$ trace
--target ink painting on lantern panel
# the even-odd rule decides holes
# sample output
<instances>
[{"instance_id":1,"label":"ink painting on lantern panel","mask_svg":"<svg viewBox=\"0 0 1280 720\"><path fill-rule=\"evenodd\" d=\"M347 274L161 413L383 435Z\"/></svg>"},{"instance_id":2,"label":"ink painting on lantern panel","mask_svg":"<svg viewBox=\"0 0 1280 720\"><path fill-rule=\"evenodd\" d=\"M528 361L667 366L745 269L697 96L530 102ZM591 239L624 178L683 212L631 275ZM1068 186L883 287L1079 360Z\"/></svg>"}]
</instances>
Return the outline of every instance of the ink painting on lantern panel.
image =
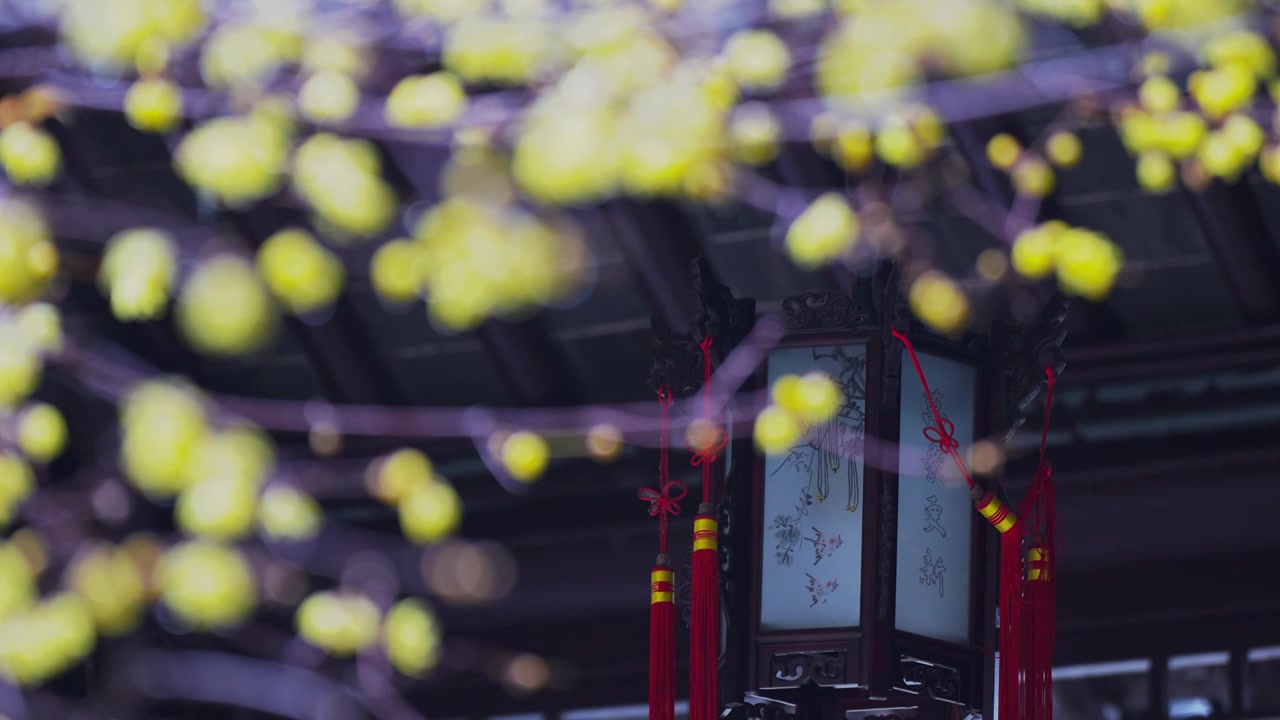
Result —
<instances>
[{"instance_id":1,"label":"ink painting on lantern panel","mask_svg":"<svg viewBox=\"0 0 1280 720\"><path fill-rule=\"evenodd\" d=\"M920 352L918 356L943 426L941 435L918 374L907 353L903 353L899 456L897 576L896 624L898 629L945 641L967 644L969 640L970 577L972 524L975 513L966 482L956 464L939 440L949 435L958 441L961 459L973 442L977 375L973 366Z\"/></svg>"},{"instance_id":2,"label":"ink painting on lantern panel","mask_svg":"<svg viewBox=\"0 0 1280 720\"><path fill-rule=\"evenodd\" d=\"M764 469L761 629L767 631L831 628L857 626L860 621L862 525L863 521L863 446L865 434L866 346L859 344L777 349L769 355L768 376L770 386L782 376L823 372L839 386L842 396L836 412L829 420L802 425L803 433L789 451L765 456Z\"/></svg>"}]
</instances>

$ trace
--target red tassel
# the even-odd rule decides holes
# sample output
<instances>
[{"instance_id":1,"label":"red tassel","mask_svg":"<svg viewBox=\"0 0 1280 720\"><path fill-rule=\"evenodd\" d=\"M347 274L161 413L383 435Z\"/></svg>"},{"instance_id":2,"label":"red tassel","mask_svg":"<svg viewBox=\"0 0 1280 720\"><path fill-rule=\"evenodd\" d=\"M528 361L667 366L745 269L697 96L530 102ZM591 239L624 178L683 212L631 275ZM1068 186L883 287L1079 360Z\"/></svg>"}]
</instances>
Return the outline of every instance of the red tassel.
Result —
<instances>
[{"instance_id":1,"label":"red tassel","mask_svg":"<svg viewBox=\"0 0 1280 720\"><path fill-rule=\"evenodd\" d=\"M638 492L639 497L649 503L649 515L659 517L659 553L656 564L651 573L651 600L649 714L650 720L673 720L675 695L674 576L666 553L668 517L680 513L679 501L685 497L687 489L683 482L670 480L669 473L668 432L668 411L672 403L671 394L665 386L659 389L659 401L662 408L660 447L659 480L657 489L645 488Z\"/></svg>"},{"instance_id":2,"label":"red tassel","mask_svg":"<svg viewBox=\"0 0 1280 720\"><path fill-rule=\"evenodd\" d=\"M649 658L649 720L673 720L675 696L674 595L674 572L670 569L667 555L659 555L655 566L651 573L651 624Z\"/></svg>"},{"instance_id":3,"label":"red tassel","mask_svg":"<svg viewBox=\"0 0 1280 720\"><path fill-rule=\"evenodd\" d=\"M1030 489L1017 510L1027 539L1025 580L1022 615L1019 622L1021 639L1020 658L1023 675L1022 717L1028 720L1053 720L1052 669L1056 632L1056 558L1057 554L1056 501L1051 468L1045 457L1055 378L1051 369L1046 368L1047 383L1046 406L1038 467Z\"/></svg>"},{"instance_id":4,"label":"red tassel","mask_svg":"<svg viewBox=\"0 0 1280 720\"><path fill-rule=\"evenodd\" d=\"M1052 669L1056 630L1056 508L1050 465L1041 463L1032 486L1019 508L1028 539L1025 588L1023 592L1022 641L1022 656L1024 699L1024 717L1030 720L1053 720Z\"/></svg>"},{"instance_id":5,"label":"red tassel","mask_svg":"<svg viewBox=\"0 0 1280 720\"><path fill-rule=\"evenodd\" d=\"M1024 526L1013 513L1007 503L990 491L974 490L978 497L974 507L1000 533L999 606L999 698L1000 720L1022 720L1022 668L1020 629L1022 625L1023 604L1022 600L1024 576L1022 558L1022 548L1025 535Z\"/></svg>"},{"instance_id":6,"label":"red tassel","mask_svg":"<svg viewBox=\"0 0 1280 720\"><path fill-rule=\"evenodd\" d=\"M692 601L690 625L691 648L690 701L689 720L713 720L719 716L718 693L719 630L718 529L711 504L703 503L695 520L692 567Z\"/></svg>"},{"instance_id":7,"label":"red tassel","mask_svg":"<svg viewBox=\"0 0 1280 720\"><path fill-rule=\"evenodd\" d=\"M1045 420L1038 467L1030 489L1018 507L1016 515L1009 512L1006 504L988 491L977 503L978 510L1001 534L999 650L1000 654L999 693L1000 720L1053 720L1052 670L1056 633L1056 503L1051 467L1045 458L1054 378L1052 371L1047 369L1048 385Z\"/></svg>"},{"instance_id":8,"label":"red tassel","mask_svg":"<svg viewBox=\"0 0 1280 720\"><path fill-rule=\"evenodd\" d=\"M727 438L723 430L713 429L708 437L690 438L690 448L694 453L691 463L702 470L702 499L694 525L690 635L690 720L716 720L720 711L718 700L719 628L719 576L718 528L712 496L712 465L718 454L725 446ZM700 343L704 361L703 393L705 420L710 423L712 415L710 349L714 341L709 334Z\"/></svg>"}]
</instances>

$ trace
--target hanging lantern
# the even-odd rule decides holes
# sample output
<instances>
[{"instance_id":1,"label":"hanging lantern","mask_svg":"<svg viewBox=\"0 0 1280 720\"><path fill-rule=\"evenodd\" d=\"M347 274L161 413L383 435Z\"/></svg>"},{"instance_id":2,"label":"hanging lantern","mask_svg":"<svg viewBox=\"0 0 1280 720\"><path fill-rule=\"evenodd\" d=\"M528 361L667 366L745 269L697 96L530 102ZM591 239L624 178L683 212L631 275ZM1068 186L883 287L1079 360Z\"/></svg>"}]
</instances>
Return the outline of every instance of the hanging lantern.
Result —
<instances>
[{"instance_id":1,"label":"hanging lantern","mask_svg":"<svg viewBox=\"0 0 1280 720\"><path fill-rule=\"evenodd\" d=\"M1011 562L1016 571L1001 584L1000 535L989 515L1017 516L1000 490L997 466L975 474L965 465L964 452L978 440L1004 441L1023 420L1022 412L1061 368L1066 301L1057 299L1022 327L995 326L988 337L943 338L915 325L900 298L897 266L881 262L868 277L855 278L853 293L818 292L785 299L780 314L757 318L751 301L734 299L703 262L694 266L705 312L690 335L679 334L655 319L658 344L654 381L671 387L679 399L702 392L703 348L694 336L713 334L716 368L753 328L779 338L747 388L763 410L774 382L784 378L770 422L792 405L803 410L807 398L790 396L810 384L820 396L829 386L801 379L826 376L841 395L829 416L795 412L800 432L788 447L759 450L749 427L721 414L711 420L727 430L729 441L709 477L719 559L719 658L701 661L718 670L718 709L740 717L761 717L769 705L803 717L841 718L868 715L950 718L958 711L993 716L999 590L1006 587L1042 599L1036 622L1048 625L1048 638L1015 644L1042 664L1052 648L1052 529L1024 522ZM1039 685L1021 690L1020 699L1043 692ZM707 676L691 667L692 683ZM684 404L702 410L701 397Z\"/></svg>"}]
</instances>

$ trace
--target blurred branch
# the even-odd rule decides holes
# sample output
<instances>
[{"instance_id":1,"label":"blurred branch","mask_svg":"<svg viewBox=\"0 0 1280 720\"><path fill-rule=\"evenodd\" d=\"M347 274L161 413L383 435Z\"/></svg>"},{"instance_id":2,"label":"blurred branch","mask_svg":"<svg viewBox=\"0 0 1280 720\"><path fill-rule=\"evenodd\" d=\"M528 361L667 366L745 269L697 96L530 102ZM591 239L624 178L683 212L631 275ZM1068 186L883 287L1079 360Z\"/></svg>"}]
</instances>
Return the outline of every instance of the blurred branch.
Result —
<instances>
[{"instance_id":1,"label":"blurred branch","mask_svg":"<svg viewBox=\"0 0 1280 720\"><path fill-rule=\"evenodd\" d=\"M183 700L236 706L298 720L307 720L320 716L342 720L356 720L365 716L360 703L354 700L346 687L315 672L279 663L214 652L196 651L153 651L144 654L132 663L130 676L143 692L155 699Z\"/></svg>"},{"instance_id":2,"label":"blurred branch","mask_svg":"<svg viewBox=\"0 0 1280 720\"><path fill-rule=\"evenodd\" d=\"M529 428L548 435L585 434L590 428L606 423L619 429L631 444L656 446L661 421L655 402L609 405L591 405L567 408L409 408L356 404L333 404L333 422L343 435L409 438L469 438L482 441L503 428ZM156 376L156 370L118 346L100 342L90 347L69 339L67 351L55 359L92 391L111 401L118 401L131 386ZM735 428L750 429L757 403L755 396L737 397L737 393L779 340L775 323L761 322L716 372L712 383L715 411L732 410ZM208 397L224 413L250 421L266 430L307 433L312 429L306 403L217 394ZM682 431L701 413L694 398L686 412L678 407L672 415L672 431Z\"/></svg>"}]
</instances>

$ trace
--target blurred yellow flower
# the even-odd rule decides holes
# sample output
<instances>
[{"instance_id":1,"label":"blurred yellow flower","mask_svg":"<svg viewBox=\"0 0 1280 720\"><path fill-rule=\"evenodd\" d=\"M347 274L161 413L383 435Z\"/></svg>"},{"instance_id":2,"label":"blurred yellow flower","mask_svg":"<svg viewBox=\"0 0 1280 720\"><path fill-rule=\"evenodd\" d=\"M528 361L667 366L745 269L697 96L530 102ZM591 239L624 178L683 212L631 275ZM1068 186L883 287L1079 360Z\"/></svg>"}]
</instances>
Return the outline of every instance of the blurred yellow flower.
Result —
<instances>
[{"instance_id":1,"label":"blurred yellow flower","mask_svg":"<svg viewBox=\"0 0 1280 720\"><path fill-rule=\"evenodd\" d=\"M424 602L415 598L407 598L395 604L386 615L381 636L388 659L399 672L409 677L421 677L438 663L440 651L440 631L438 623Z\"/></svg>"},{"instance_id":2,"label":"blurred yellow flower","mask_svg":"<svg viewBox=\"0 0 1280 720\"><path fill-rule=\"evenodd\" d=\"M288 157L288 139L279 124L270 122L257 115L239 117L223 117L204 122L185 136L175 151L174 162L179 175L195 188L210 193L229 206L237 207L273 194L280 188Z\"/></svg>"},{"instance_id":3,"label":"blurred yellow flower","mask_svg":"<svg viewBox=\"0 0 1280 720\"><path fill-rule=\"evenodd\" d=\"M8 319L2 319L0 323L0 408L10 408L19 404L35 390L41 378L43 365L36 346L15 323Z\"/></svg>"},{"instance_id":4,"label":"blurred yellow flower","mask_svg":"<svg viewBox=\"0 0 1280 720\"><path fill-rule=\"evenodd\" d=\"M804 269L814 269L845 255L858 238L859 226L858 218L842 193L828 192L816 199L791 225L785 237L785 246L794 263Z\"/></svg>"},{"instance_id":5,"label":"blurred yellow flower","mask_svg":"<svg viewBox=\"0 0 1280 720\"><path fill-rule=\"evenodd\" d=\"M125 115L130 124L137 129L148 132L166 132L176 127L181 119L183 100L180 88L166 80L155 78L140 80L134 83L126 94L124 102Z\"/></svg>"},{"instance_id":6,"label":"blurred yellow flower","mask_svg":"<svg viewBox=\"0 0 1280 720\"><path fill-rule=\"evenodd\" d=\"M1097 302L1102 300L1108 295L1123 264L1123 257L1118 247L1099 233L1083 229L1073 228L1062 232L1058 242L1058 256L1057 269L1059 284L1064 291Z\"/></svg>"},{"instance_id":7,"label":"blurred yellow flower","mask_svg":"<svg viewBox=\"0 0 1280 720\"><path fill-rule=\"evenodd\" d=\"M221 255L208 260L198 267L182 289L176 313L179 328L191 346L202 353L231 356L245 354L263 347L271 337L276 327L276 314L269 295L251 264L237 256Z\"/></svg>"},{"instance_id":8,"label":"blurred yellow flower","mask_svg":"<svg viewBox=\"0 0 1280 720\"><path fill-rule=\"evenodd\" d=\"M252 571L244 558L234 549L204 540L192 540L167 551L156 570L163 603L183 622L197 629L218 630L237 625L251 613L257 602L257 588Z\"/></svg>"},{"instance_id":9,"label":"blurred yellow flower","mask_svg":"<svg viewBox=\"0 0 1280 720\"><path fill-rule=\"evenodd\" d=\"M729 139L732 156L736 161L751 165L763 165L772 161L777 154L782 130L780 121L764 103L752 102L738 106L732 113L729 124Z\"/></svg>"},{"instance_id":10,"label":"blurred yellow flower","mask_svg":"<svg viewBox=\"0 0 1280 720\"><path fill-rule=\"evenodd\" d=\"M258 520L261 530L267 537L278 540L305 540L314 537L319 531L323 515L319 504L308 494L298 489L283 485L273 485L264 492L261 498L258 510Z\"/></svg>"},{"instance_id":11,"label":"blurred yellow flower","mask_svg":"<svg viewBox=\"0 0 1280 720\"><path fill-rule=\"evenodd\" d=\"M516 480L527 483L537 480L545 472L550 456L549 446L541 436L531 431L518 431L507 436L501 446L500 456L503 467Z\"/></svg>"},{"instance_id":12,"label":"blurred yellow flower","mask_svg":"<svg viewBox=\"0 0 1280 720\"><path fill-rule=\"evenodd\" d=\"M299 635L309 643L336 657L348 657L375 644L378 640L381 621L381 614L377 606L365 596L351 593L319 592L310 596L299 605L295 617L295 622Z\"/></svg>"},{"instance_id":13,"label":"blurred yellow flower","mask_svg":"<svg viewBox=\"0 0 1280 720\"><path fill-rule=\"evenodd\" d=\"M134 629L141 616L146 598L144 580L137 566L127 553L104 543L96 543L80 551L63 578L63 586L80 596L100 631L107 635L119 635Z\"/></svg>"},{"instance_id":14,"label":"blurred yellow flower","mask_svg":"<svg viewBox=\"0 0 1280 720\"><path fill-rule=\"evenodd\" d=\"M235 540L246 536L252 530L257 508L257 485L251 481L233 476L207 475L182 491L178 498L175 510L177 525L185 533L214 540Z\"/></svg>"},{"instance_id":15,"label":"blurred yellow flower","mask_svg":"<svg viewBox=\"0 0 1280 720\"><path fill-rule=\"evenodd\" d=\"M148 496L159 498L173 497L190 483L188 466L207 431L205 410L201 400L186 388L163 381L148 381L131 389L121 403L120 417L123 433L120 462L125 473L135 486Z\"/></svg>"},{"instance_id":16,"label":"blurred yellow flower","mask_svg":"<svg viewBox=\"0 0 1280 720\"><path fill-rule=\"evenodd\" d=\"M123 321L155 319L163 314L171 293L176 269L176 250L170 237L161 230L141 228L118 233L108 242L99 271L99 283L110 296L113 315Z\"/></svg>"},{"instance_id":17,"label":"blurred yellow flower","mask_svg":"<svg viewBox=\"0 0 1280 720\"><path fill-rule=\"evenodd\" d=\"M304 314L332 305L341 291L345 275L344 265L337 256L317 242L311 234L301 229L288 228L276 232L267 239L258 250L257 263L259 271L268 288L280 303L291 313Z\"/></svg>"},{"instance_id":18,"label":"blurred yellow flower","mask_svg":"<svg viewBox=\"0 0 1280 720\"><path fill-rule=\"evenodd\" d=\"M398 505L400 524L405 537L413 543L424 544L438 541L453 533L460 523L462 515L461 500L452 486L441 478L429 481L419 481L412 484Z\"/></svg>"},{"instance_id":19,"label":"blurred yellow flower","mask_svg":"<svg viewBox=\"0 0 1280 720\"><path fill-rule=\"evenodd\" d=\"M449 125L464 113L468 105L468 98L462 85L454 75L444 72L406 77L395 85L386 99L384 117L388 124L394 127L417 128L435 128Z\"/></svg>"},{"instance_id":20,"label":"blurred yellow flower","mask_svg":"<svg viewBox=\"0 0 1280 720\"><path fill-rule=\"evenodd\" d=\"M802 435L802 429L799 420L791 413L785 409L777 406L769 406L757 416L754 427L753 435L756 446L765 454L779 454L787 451L799 441Z\"/></svg>"},{"instance_id":21,"label":"blurred yellow flower","mask_svg":"<svg viewBox=\"0 0 1280 720\"><path fill-rule=\"evenodd\" d=\"M61 413L53 406L46 403L36 403L24 409L18 419L18 446L26 456L39 463L48 463L62 453L67 439L67 426Z\"/></svg>"},{"instance_id":22,"label":"blurred yellow flower","mask_svg":"<svg viewBox=\"0 0 1280 720\"><path fill-rule=\"evenodd\" d=\"M923 274L912 283L908 296L909 303L914 314L932 329L940 333L953 336L960 334L965 330L969 319L969 301L962 289L952 280L934 270Z\"/></svg>"},{"instance_id":23,"label":"blurred yellow flower","mask_svg":"<svg viewBox=\"0 0 1280 720\"><path fill-rule=\"evenodd\" d=\"M724 53L728 73L739 86L750 91L765 92L777 89L785 80L791 64L791 56L786 44L776 35L766 30L742 30L731 36L726 43Z\"/></svg>"},{"instance_id":24,"label":"blurred yellow flower","mask_svg":"<svg viewBox=\"0 0 1280 720\"><path fill-rule=\"evenodd\" d=\"M314 122L322 124L333 124L342 122L350 118L358 108L360 97L359 87L349 75L333 70L322 70L314 74L305 81L299 91L298 98L298 107L304 117Z\"/></svg>"},{"instance_id":25,"label":"blurred yellow flower","mask_svg":"<svg viewBox=\"0 0 1280 720\"><path fill-rule=\"evenodd\" d=\"M49 133L42 128L25 121L20 121L12 124L0 131L0 163L9 179L16 185L43 186L49 184L61 170L61 152L57 143Z\"/></svg>"},{"instance_id":26,"label":"blurred yellow flower","mask_svg":"<svg viewBox=\"0 0 1280 720\"><path fill-rule=\"evenodd\" d=\"M16 324L21 333L34 347L39 354L56 354L61 352L64 344L61 321L61 315L56 305L45 302L27 304L16 311L15 316Z\"/></svg>"}]
</instances>

